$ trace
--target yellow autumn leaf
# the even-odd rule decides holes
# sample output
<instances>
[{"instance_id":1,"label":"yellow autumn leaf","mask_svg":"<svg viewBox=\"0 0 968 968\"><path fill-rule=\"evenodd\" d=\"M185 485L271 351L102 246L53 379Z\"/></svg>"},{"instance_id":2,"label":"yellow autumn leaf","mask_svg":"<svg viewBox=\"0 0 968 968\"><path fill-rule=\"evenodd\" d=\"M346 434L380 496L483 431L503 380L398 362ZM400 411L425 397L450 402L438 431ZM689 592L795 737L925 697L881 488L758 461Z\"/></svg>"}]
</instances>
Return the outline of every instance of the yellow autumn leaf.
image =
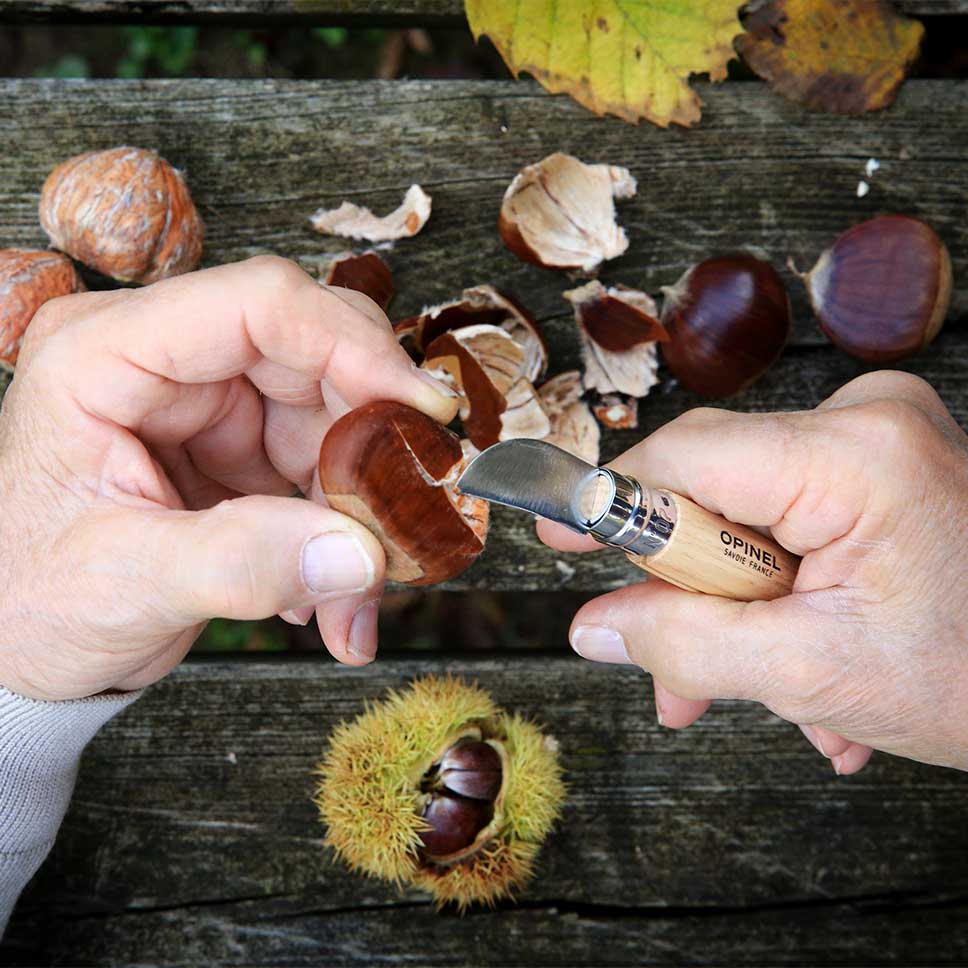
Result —
<instances>
[{"instance_id":1,"label":"yellow autumn leaf","mask_svg":"<svg viewBox=\"0 0 968 968\"><path fill-rule=\"evenodd\" d=\"M464 0L469 23L475 37L489 36L514 74L527 71L553 93L567 93L598 114L610 113L635 123L642 117L664 128L671 123L688 126L699 120L702 101L688 83L691 74L708 73L713 81L725 79L727 62L735 55L731 41L742 30L737 16L738 0Z\"/></svg>"},{"instance_id":2,"label":"yellow autumn leaf","mask_svg":"<svg viewBox=\"0 0 968 968\"><path fill-rule=\"evenodd\" d=\"M911 63L917 57L924 26L895 12L888 4L874 0L774 0L745 18L746 33L737 41L737 48L751 68L782 94L813 109L837 113L853 114L884 108L893 101Z\"/></svg>"}]
</instances>

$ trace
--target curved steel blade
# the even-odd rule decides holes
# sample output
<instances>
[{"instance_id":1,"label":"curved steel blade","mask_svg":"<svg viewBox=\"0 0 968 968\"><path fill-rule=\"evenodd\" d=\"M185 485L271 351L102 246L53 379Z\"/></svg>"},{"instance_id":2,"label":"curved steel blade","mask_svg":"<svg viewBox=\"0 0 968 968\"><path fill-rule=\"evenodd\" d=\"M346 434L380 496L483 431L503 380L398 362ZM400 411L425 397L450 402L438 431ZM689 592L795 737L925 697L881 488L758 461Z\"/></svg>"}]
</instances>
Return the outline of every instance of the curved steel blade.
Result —
<instances>
[{"instance_id":1,"label":"curved steel blade","mask_svg":"<svg viewBox=\"0 0 968 968\"><path fill-rule=\"evenodd\" d=\"M598 469L548 442L528 439L515 439L497 443L484 451L470 463L457 482L458 488L465 493L496 503L524 510L567 526L580 533L587 533L576 503L590 479L598 474Z\"/></svg>"}]
</instances>

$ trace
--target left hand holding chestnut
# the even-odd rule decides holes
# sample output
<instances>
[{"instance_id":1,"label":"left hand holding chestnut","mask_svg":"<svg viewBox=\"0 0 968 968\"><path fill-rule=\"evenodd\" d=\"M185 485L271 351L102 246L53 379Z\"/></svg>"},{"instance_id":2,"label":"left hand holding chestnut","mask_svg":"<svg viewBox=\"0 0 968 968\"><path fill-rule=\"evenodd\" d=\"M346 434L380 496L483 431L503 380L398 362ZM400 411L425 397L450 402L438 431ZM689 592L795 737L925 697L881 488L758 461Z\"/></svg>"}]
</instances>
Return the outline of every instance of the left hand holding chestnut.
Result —
<instances>
[{"instance_id":1,"label":"left hand holding chestnut","mask_svg":"<svg viewBox=\"0 0 968 968\"><path fill-rule=\"evenodd\" d=\"M446 423L456 414L457 397L412 366L376 303L351 290L322 287L293 264L274 257L261 258L169 279L142 289L79 294L51 300L38 311L27 332L14 381L4 399L0 427L0 684L17 693L41 699L64 699L142 687L164 676L181 660L209 618L259 619L280 612L298 622L316 612L323 637L334 656L357 665L371 660L376 650L376 612L384 575L384 555L378 541L359 523L319 503L294 497L296 491L319 498L317 462L321 441L331 423L350 408L375 400L395 399Z\"/></svg>"},{"instance_id":2,"label":"left hand holding chestnut","mask_svg":"<svg viewBox=\"0 0 968 968\"><path fill-rule=\"evenodd\" d=\"M657 579L612 592L585 605L572 622L571 645L587 659L639 665L653 674L660 723L673 728L688 726L707 710L710 697L756 700L797 725L840 775L861 769L874 748L918 760L968 770L968 729L963 712L968 691L968 617L964 608L968 555L963 537L968 531L968 439L928 384L908 374L884 371L856 378L810 413L749 414L702 408L683 415L625 453L611 465L649 485L673 489L732 521L769 530L775 540L802 559L792 594L774 600L743 603L684 591ZM598 543L542 521L539 536L559 550L594 550Z\"/></svg>"}]
</instances>

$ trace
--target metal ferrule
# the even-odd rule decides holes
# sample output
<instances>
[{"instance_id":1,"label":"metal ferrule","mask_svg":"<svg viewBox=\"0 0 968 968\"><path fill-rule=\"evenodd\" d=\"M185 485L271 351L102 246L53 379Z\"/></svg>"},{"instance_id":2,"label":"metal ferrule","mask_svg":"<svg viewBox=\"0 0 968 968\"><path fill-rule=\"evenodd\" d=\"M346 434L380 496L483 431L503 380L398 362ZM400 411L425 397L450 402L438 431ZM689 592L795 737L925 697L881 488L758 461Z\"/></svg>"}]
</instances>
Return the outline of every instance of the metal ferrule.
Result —
<instances>
[{"instance_id":1,"label":"metal ferrule","mask_svg":"<svg viewBox=\"0 0 968 968\"><path fill-rule=\"evenodd\" d=\"M677 518L675 503L666 492L656 489L644 488L633 478L603 468L598 471L604 478L610 478L613 489L611 502L604 512L595 520L587 522L588 533L605 544L623 549L630 554L652 556L663 549L673 533Z\"/></svg>"}]
</instances>

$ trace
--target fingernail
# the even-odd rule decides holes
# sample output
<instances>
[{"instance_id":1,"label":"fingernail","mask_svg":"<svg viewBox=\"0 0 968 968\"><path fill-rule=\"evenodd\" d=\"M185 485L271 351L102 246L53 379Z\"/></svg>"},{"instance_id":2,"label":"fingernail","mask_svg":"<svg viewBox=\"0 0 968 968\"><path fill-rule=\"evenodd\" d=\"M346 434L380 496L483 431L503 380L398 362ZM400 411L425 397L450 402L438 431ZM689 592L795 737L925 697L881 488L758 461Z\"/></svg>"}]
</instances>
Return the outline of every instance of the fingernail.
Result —
<instances>
[{"instance_id":1,"label":"fingernail","mask_svg":"<svg viewBox=\"0 0 968 968\"><path fill-rule=\"evenodd\" d=\"M440 380L424 369L415 364L411 364L417 377L422 381L433 388L438 393L445 398L452 399L456 398L460 395Z\"/></svg>"},{"instance_id":2,"label":"fingernail","mask_svg":"<svg viewBox=\"0 0 968 968\"><path fill-rule=\"evenodd\" d=\"M356 611L350 626L347 645L348 652L368 662L372 661L375 657L377 649L378 616L379 600L374 600L364 604Z\"/></svg>"},{"instance_id":3,"label":"fingernail","mask_svg":"<svg viewBox=\"0 0 968 968\"><path fill-rule=\"evenodd\" d=\"M832 757L830 761L836 775L842 775L842 767L843 765L842 760L843 754Z\"/></svg>"},{"instance_id":4,"label":"fingernail","mask_svg":"<svg viewBox=\"0 0 968 968\"><path fill-rule=\"evenodd\" d=\"M801 724L799 727L802 733L820 754L825 757L829 758L816 731L811 726Z\"/></svg>"},{"instance_id":5,"label":"fingernail","mask_svg":"<svg viewBox=\"0 0 968 968\"><path fill-rule=\"evenodd\" d=\"M620 664L631 664L622 635L614 630L603 626L579 626L573 632L571 638L572 648L581 656L591 661Z\"/></svg>"},{"instance_id":6,"label":"fingernail","mask_svg":"<svg viewBox=\"0 0 968 968\"><path fill-rule=\"evenodd\" d=\"M302 575L305 585L316 594L332 597L363 591L372 585L375 577L375 567L361 541L350 532L334 531L311 538L304 546L302 556Z\"/></svg>"},{"instance_id":7,"label":"fingernail","mask_svg":"<svg viewBox=\"0 0 968 968\"><path fill-rule=\"evenodd\" d=\"M661 708L656 701L656 716L657 722L659 726L664 727L665 723Z\"/></svg>"},{"instance_id":8,"label":"fingernail","mask_svg":"<svg viewBox=\"0 0 968 968\"><path fill-rule=\"evenodd\" d=\"M308 606L285 611L280 613L280 618L289 623L294 625L305 626L315 612L315 606Z\"/></svg>"}]
</instances>

